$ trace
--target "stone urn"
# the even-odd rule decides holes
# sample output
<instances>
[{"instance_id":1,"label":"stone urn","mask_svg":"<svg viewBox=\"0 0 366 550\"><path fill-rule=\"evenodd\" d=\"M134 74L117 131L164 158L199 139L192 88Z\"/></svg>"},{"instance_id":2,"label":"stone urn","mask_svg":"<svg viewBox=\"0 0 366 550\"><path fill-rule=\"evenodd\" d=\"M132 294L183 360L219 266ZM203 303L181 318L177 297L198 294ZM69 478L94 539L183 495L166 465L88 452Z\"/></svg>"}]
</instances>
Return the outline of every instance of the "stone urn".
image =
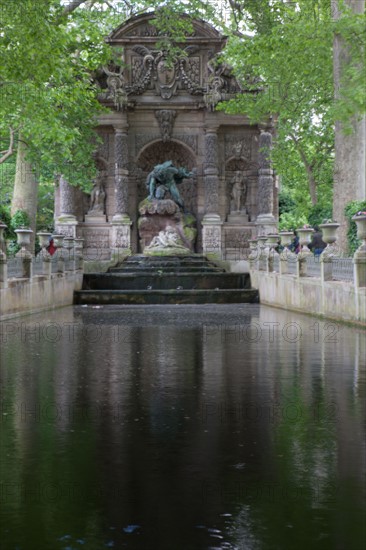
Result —
<instances>
[{"instance_id":1,"label":"stone urn","mask_svg":"<svg viewBox=\"0 0 366 550\"><path fill-rule=\"evenodd\" d=\"M269 246L270 250L274 250L279 243L279 234L268 234L267 237L267 243Z\"/></svg>"},{"instance_id":2,"label":"stone urn","mask_svg":"<svg viewBox=\"0 0 366 550\"><path fill-rule=\"evenodd\" d=\"M14 231L17 235L17 241L21 248L17 254L15 255L18 257L22 257L24 258L28 257L32 257L31 253L27 250L26 246L30 246L31 242L31 236L33 232L30 228L24 227L20 227Z\"/></svg>"},{"instance_id":3,"label":"stone urn","mask_svg":"<svg viewBox=\"0 0 366 550\"><path fill-rule=\"evenodd\" d=\"M311 252L309 248L308 247L309 242L310 244L312 234L314 231L314 229L310 227L303 227L299 229L297 229L297 232L299 236L299 241L301 248L301 253L302 255L311 254Z\"/></svg>"},{"instance_id":4,"label":"stone urn","mask_svg":"<svg viewBox=\"0 0 366 550\"><path fill-rule=\"evenodd\" d=\"M360 251L366 252L366 213L361 213L363 214L359 214L352 217L352 221L356 222L357 228L357 237L362 241L363 241L357 251L358 252L362 252Z\"/></svg>"},{"instance_id":5,"label":"stone urn","mask_svg":"<svg viewBox=\"0 0 366 550\"><path fill-rule=\"evenodd\" d=\"M340 224L335 222L330 222L332 223L326 223L319 225L320 230L321 228L322 234L322 240L329 245L334 243L337 239L337 235L336 235L338 227L340 226Z\"/></svg>"},{"instance_id":6,"label":"stone urn","mask_svg":"<svg viewBox=\"0 0 366 550\"><path fill-rule=\"evenodd\" d=\"M63 246L63 242L65 238L65 236L61 234L55 234L57 235L53 235L53 237L54 245L58 248L62 248Z\"/></svg>"},{"instance_id":7,"label":"stone urn","mask_svg":"<svg viewBox=\"0 0 366 550\"><path fill-rule=\"evenodd\" d=\"M41 247L41 250L38 255L39 256L43 258L49 258L52 256L48 253L47 248L48 244L49 245L50 238L52 234L48 232L42 231L41 232L37 232L37 235L39 239L39 243Z\"/></svg>"},{"instance_id":8,"label":"stone urn","mask_svg":"<svg viewBox=\"0 0 366 550\"><path fill-rule=\"evenodd\" d=\"M323 260L327 256L334 256L336 253L336 248L334 245L337 239L337 230L340 224L336 222L330 222L318 225L322 232L322 239L327 245L322 254Z\"/></svg>"},{"instance_id":9,"label":"stone urn","mask_svg":"<svg viewBox=\"0 0 366 550\"><path fill-rule=\"evenodd\" d=\"M283 246L288 249L292 242L294 235L294 233L290 231L281 231L279 234L280 239Z\"/></svg>"}]
</instances>

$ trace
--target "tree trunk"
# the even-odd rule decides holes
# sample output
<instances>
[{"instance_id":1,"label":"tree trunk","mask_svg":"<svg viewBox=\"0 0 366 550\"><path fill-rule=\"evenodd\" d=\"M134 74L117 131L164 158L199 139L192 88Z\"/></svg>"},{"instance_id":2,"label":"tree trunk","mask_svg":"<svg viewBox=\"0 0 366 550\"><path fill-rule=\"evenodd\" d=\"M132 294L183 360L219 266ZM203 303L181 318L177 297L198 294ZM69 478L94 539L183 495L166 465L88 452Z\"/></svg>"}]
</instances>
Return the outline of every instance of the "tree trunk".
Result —
<instances>
[{"instance_id":1,"label":"tree trunk","mask_svg":"<svg viewBox=\"0 0 366 550\"><path fill-rule=\"evenodd\" d=\"M13 216L18 209L24 211L28 214L30 221L30 227L33 232L31 239L31 247L30 251L34 253L36 222L38 195L38 180L30 162L26 159L27 148L26 144L21 140L21 136L19 136L16 165L16 170L13 194L11 206L11 215Z\"/></svg>"},{"instance_id":2,"label":"tree trunk","mask_svg":"<svg viewBox=\"0 0 366 550\"><path fill-rule=\"evenodd\" d=\"M347 253L348 249L347 238L347 220L344 214L344 209L347 203L354 200L364 200L366 196L365 174L366 168L366 117L358 119L355 116L351 122L352 134L345 134L342 123L338 121L335 125L335 161L333 207L333 218L341 225L338 232L338 244L343 253ZM343 67L347 66L351 61L348 54L347 48L341 36L334 35L333 52L334 86L336 100L340 96ZM365 0L345 0L346 4L356 13L364 13L365 7ZM336 20L342 16L339 11L339 0L332 0L333 15Z\"/></svg>"}]
</instances>

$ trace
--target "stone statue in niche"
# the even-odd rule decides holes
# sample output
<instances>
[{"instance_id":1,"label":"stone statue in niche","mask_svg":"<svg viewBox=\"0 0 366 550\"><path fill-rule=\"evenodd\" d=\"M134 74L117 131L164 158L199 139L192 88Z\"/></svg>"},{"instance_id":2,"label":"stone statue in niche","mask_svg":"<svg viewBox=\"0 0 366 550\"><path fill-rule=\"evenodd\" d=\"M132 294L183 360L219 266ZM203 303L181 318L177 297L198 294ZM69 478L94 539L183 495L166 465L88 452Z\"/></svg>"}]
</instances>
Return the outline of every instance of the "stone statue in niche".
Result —
<instances>
[{"instance_id":1,"label":"stone statue in niche","mask_svg":"<svg viewBox=\"0 0 366 550\"><path fill-rule=\"evenodd\" d=\"M169 192L173 200L180 208L184 209L184 204L178 190L177 185L182 183L184 178L190 178L194 176L193 172L190 172L184 168L177 168L174 166L172 161L167 161L163 163L156 165L152 171L149 174L146 181L146 186L149 190L149 194L148 199L151 200L156 199L160 200L164 199L167 193Z\"/></svg>"},{"instance_id":2,"label":"stone statue in niche","mask_svg":"<svg viewBox=\"0 0 366 550\"><path fill-rule=\"evenodd\" d=\"M244 176L241 171L236 171L234 177L231 182L232 183L231 198L230 213L237 213L242 212L246 213L246 209L245 207L247 195L247 184Z\"/></svg>"},{"instance_id":3,"label":"stone statue in niche","mask_svg":"<svg viewBox=\"0 0 366 550\"><path fill-rule=\"evenodd\" d=\"M209 61L207 62L208 74L209 74L206 88L206 92L204 96L204 100L207 107L213 110L217 103L225 99L227 94L235 94L241 92L242 89L239 83L233 74L233 67L224 61L220 60L220 56L222 56L222 52L215 53L211 51Z\"/></svg>"},{"instance_id":4,"label":"stone statue in niche","mask_svg":"<svg viewBox=\"0 0 366 550\"><path fill-rule=\"evenodd\" d=\"M107 88L108 90L107 97L113 99L114 104L117 110L123 110L126 106L128 102L127 98L127 94L125 88L125 80L123 74L124 70L122 66L118 67L118 72L113 71L109 66L104 66L103 69L107 77Z\"/></svg>"},{"instance_id":5,"label":"stone statue in niche","mask_svg":"<svg viewBox=\"0 0 366 550\"><path fill-rule=\"evenodd\" d=\"M95 180L91 194L90 201L90 208L88 214L91 215L103 215L105 212L105 202L106 194L104 188L104 178L102 174L98 174Z\"/></svg>"}]
</instances>

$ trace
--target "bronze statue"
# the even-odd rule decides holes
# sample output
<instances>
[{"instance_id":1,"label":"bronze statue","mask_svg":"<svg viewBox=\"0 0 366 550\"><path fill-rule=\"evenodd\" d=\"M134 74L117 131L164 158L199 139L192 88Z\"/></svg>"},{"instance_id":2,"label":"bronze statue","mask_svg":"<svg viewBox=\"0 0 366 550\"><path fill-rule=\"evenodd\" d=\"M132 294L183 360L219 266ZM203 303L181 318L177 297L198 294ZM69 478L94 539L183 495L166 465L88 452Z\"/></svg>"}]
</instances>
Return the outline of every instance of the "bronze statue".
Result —
<instances>
[{"instance_id":1,"label":"bronze statue","mask_svg":"<svg viewBox=\"0 0 366 550\"><path fill-rule=\"evenodd\" d=\"M167 192L170 192L173 201L184 210L184 204L176 185L182 183L183 179L193 177L193 172L189 172L184 168L177 168L174 166L172 161L167 161L163 163L156 165L152 171L149 174L146 181L146 185L149 190L149 200L156 199L163 200Z\"/></svg>"}]
</instances>

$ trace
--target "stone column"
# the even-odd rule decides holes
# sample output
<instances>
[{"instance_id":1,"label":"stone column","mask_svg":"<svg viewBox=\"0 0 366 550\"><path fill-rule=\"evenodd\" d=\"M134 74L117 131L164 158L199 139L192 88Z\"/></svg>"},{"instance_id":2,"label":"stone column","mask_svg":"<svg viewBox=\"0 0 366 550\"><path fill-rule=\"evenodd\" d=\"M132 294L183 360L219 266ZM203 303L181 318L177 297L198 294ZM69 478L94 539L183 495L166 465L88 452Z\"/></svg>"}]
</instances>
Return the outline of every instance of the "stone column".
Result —
<instances>
[{"instance_id":1,"label":"stone column","mask_svg":"<svg viewBox=\"0 0 366 550\"><path fill-rule=\"evenodd\" d=\"M6 255L4 252L0 251L0 288L7 288L8 286L8 278L7 259Z\"/></svg>"},{"instance_id":2,"label":"stone column","mask_svg":"<svg viewBox=\"0 0 366 550\"><path fill-rule=\"evenodd\" d=\"M271 233L276 233L277 225L275 218L273 214L274 210L274 196L273 192L274 182L273 170L272 170L270 157L272 145L272 136L267 128L260 128L259 145L259 169L258 192L258 214L256 222L258 235L265 235Z\"/></svg>"},{"instance_id":3,"label":"stone column","mask_svg":"<svg viewBox=\"0 0 366 550\"><path fill-rule=\"evenodd\" d=\"M114 143L115 161L115 213L112 220L112 254L115 255L121 252L123 256L130 252L131 248L131 227L132 223L128 213L129 203L129 177L128 164L129 160L128 149L128 125L126 120L121 125L115 126L115 139Z\"/></svg>"},{"instance_id":4,"label":"stone column","mask_svg":"<svg viewBox=\"0 0 366 550\"><path fill-rule=\"evenodd\" d=\"M203 231L202 229L203 252L208 254L216 258L221 259L222 255L222 222L219 213L219 195L218 144L217 127L207 127L205 130L205 154L204 177L205 214L202 221Z\"/></svg>"},{"instance_id":5,"label":"stone column","mask_svg":"<svg viewBox=\"0 0 366 550\"><path fill-rule=\"evenodd\" d=\"M60 206L60 215L56 221L56 231L65 235L72 237L76 237L76 227L78 224L74 212L76 211L75 196L75 191L73 186L61 175L59 178Z\"/></svg>"}]
</instances>

